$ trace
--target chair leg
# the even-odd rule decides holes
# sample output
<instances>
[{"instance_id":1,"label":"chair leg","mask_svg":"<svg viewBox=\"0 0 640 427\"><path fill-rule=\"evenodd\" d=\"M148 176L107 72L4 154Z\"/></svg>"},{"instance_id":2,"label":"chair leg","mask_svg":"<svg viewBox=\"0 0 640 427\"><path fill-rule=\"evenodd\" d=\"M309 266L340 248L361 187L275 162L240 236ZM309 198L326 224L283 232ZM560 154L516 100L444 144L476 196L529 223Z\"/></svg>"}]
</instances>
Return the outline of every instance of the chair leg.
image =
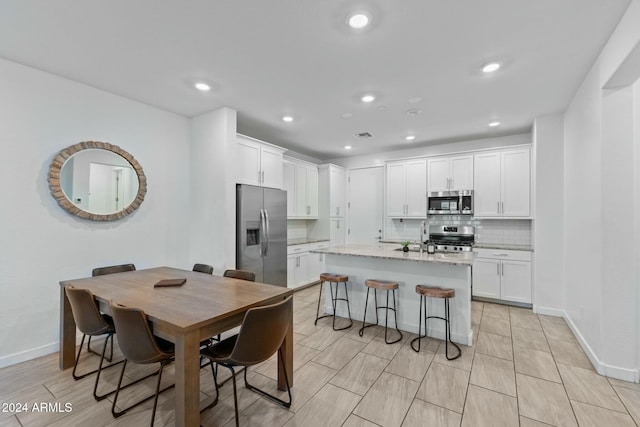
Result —
<instances>
[{"instance_id":1,"label":"chair leg","mask_svg":"<svg viewBox=\"0 0 640 427\"><path fill-rule=\"evenodd\" d=\"M123 362L122 360L111 364L106 366L102 366L102 356L104 355L104 350L102 355L96 352L101 358L99 368L83 374L78 376L76 373L79 360L83 347L84 341L87 336L88 335L84 334L81 341L75 361L74 366L72 373L73 380L79 380L100 371L102 369L106 369L112 366L118 365ZM106 349L106 344L109 338L108 336L105 342L105 348L102 350ZM111 340L113 344L113 338L111 335ZM89 335L89 340L91 337Z\"/></svg>"},{"instance_id":2,"label":"chair leg","mask_svg":"<svg viewBox=\"0 0 640 427\"><path fill-rule=\"evenodd\" d=\"M234 403L235 417L235 421L236 427L239 427L239 417L238 410L237 393L236 374L232 366L230 365L227 367L231 370L233 382Z\"/></svg>"},{"instance_id":3,"label":"chair leg","mask_svg":"<svg viewBox=\"0 0 640 427\"><path fill-rule=\"evenodd\" d=\"M89 338L87 344L87 348L90 353L100 356L101 354L91 348L91 342L92 336L89 336ZM108 362L112 362L113 354L113 342L111 343L110 356L105 358Z\"/></svg>"},{"instance_id":4,"label":"chair leg","mask_svg":"<svg viewBox=\"0 0 640 427\"><path fill-rule=\"evenodd\" d=\"M96 401L100 401L113 394L116 390L107 393L102 395L98 395L97 392L98 385L101 373L102 370L112 366L114 366L124 362L124 360L117 362L111 364L103 368L103 363L106 358L104 356L106 352L107 345L109 340L111 340L111 345L113 345L113 334L109 334L106 339L104 343L101 357L99 367L97 373L96 380L94 386L93 395Z\"/></svg>"},{"instance_id":5,"label":"chair leg","mask_svg":"<svg viewBox=\"0 0 640 427\"><path fill-rule=\"evenodd\" d=\"M112 414L115 419L121 416L131 409L153 398L156 399L155 407L157 400L159 394L171 388L175 387L175 383L170 385L161 390L159 388L161 378L158 379L156 393L141 400L120 411L115 411L117 400L120 390L124 389L149 377L155 375L161 376L163 369L166 364L170 363L170 359L160 361L161 365L158 371L137 380L122 387L122 381L128 360L125 359L116 390L112 406ZM152 417L152 423L155 416L155 408Z\"/></svg>"},{"instance_id":6,"label":"chair leg","mask_svg":"<svg viewBox=\"0 0 640 427\"><path fill-rule=\"evenodd\" d=\"M201 413L206 410L210 409L218 403L219 395L219 388L217 382L217 364L214 364L213 361L210 361L214 385L216 392L216 396L213 402L204 408L200 410Z\"/></svg>"},{"instance_id":7,"label":"chair leg","mask_svg":"<svg viewBox=\"0 0 640 427\"><path fill-rule=\"evenodd\" d=\"M292 397L289 383L287 375L281 350L278 350L278 359L280 367L283 370L285 378L285 382L288 394L288 402L281 399L262 390L255 387L248 383L247 378L247 369L245 369L244 378L245 383L245 387L277 403L286 408L290 408L292 401Z\"/></svg>"}]
</instances>

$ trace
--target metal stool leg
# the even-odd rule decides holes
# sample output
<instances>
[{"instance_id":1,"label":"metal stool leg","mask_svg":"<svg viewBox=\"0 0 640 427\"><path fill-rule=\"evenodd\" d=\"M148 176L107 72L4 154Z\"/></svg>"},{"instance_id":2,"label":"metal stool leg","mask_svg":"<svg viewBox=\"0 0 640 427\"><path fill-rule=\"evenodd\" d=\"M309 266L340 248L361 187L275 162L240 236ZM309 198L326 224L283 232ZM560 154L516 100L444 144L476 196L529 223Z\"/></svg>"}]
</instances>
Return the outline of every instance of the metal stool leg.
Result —
<instances>
[{"instance_id":1,"label":"metal stool leg","mask_svg":"<svg viewBox=\"0 0 640 427\"><path fill-rule=\"evenodd\" d=\"M419 316L419 324L418 337L413 339L411 342L411 346L414 351L420 352L421 344L421 338L425 338L427 335L427 328L426 326L427 322L426 315L427 317L426 309L426 303L424 295L420 295ZM423 336L421 332L422 323L423 317L425 322L425 333ZM417 342L417 349L415 345L416 340ZM425 306L423 309L423 302Z\"/></svg>"},{"instance_id":2,"label":"metal stool leg","mask_svg":"<svg viewBox=\"0 0 640 427\"><path fill-rule=\"evenodd\" d=\"M461 356L461 350L459 346L455 343L451 341L450 320L449 300L448 297L445 301L445 316L446 320L445 320L447 328L446 330L445 353L447 360L455 360ZM458 354L454 357L449 358L448 348L450 342L458 350Z\"/></svg>"},{"instance_id":3,"label":"metal stool leg","mask_svg":"<svg viewBox=\"0 0 640 427\"><path fill-rule=\"evenodd\" d=\"M370 288L367 288L367 293L365 301L365 305L363 319L362 326L359 331L359 336L362 337L364 332L365 327L374 326L374 324L366 325L366 313ZM377 316L377 311L376 314Z\"/></svg>"},{"instance_id":4,"label":"metal stool leg","mask_svg":"<svg viewBox=\"0 0 640 427\"><path fill-rule=\"evenodd\" d=\"M389 290L387 290L386 306L385 327L385 344L391 344L399 342L403 337L402 332L398 329L397 320L396 300L395 295L395 289L393 289L393 301L394 305L392 310L391 308L390 309L388 299L389 295ZM388 331L388 316L389 310L391 310L394 312L394 318L396 331L399 333L399 337L393 341L388 341L387 337Z\"/></svg>"},{"instance_id":5,"label":"metal stool leg","mask_svg":"<svg viewBox=\"0 0 640 427\"><path fill-rule=\"evenodd\" d=\"M319 317L319 312L322 294L322 291L324 283L322 280L320 283L320 286L319 295L317 309L316 314L316 318L314 324L315 325L317 325L318 320L321 318L325 317L327 316L323 316Z\"/></svg>"}]
</instances>

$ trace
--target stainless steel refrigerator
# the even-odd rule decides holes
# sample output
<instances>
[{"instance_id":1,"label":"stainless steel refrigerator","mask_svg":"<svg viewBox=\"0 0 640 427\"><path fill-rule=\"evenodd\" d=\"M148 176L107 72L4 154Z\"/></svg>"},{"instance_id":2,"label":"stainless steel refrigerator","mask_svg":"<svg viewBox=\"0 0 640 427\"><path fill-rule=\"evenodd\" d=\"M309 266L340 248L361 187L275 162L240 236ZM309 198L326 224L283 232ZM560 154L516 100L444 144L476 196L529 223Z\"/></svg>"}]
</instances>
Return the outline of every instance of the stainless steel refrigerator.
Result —
<instances>
[{"instance_id":1,"label":"stainless steel refrigerator","mask_svg":"<svg viewBox=\"0 0 640 427\"><path fill-rule=\"evenodd\" d=\"M238 269L248 270L256 273L256 281L279 286L287 286L287 191L241 184L236 185L236 264Z\"/></svg>"}]
</instances>

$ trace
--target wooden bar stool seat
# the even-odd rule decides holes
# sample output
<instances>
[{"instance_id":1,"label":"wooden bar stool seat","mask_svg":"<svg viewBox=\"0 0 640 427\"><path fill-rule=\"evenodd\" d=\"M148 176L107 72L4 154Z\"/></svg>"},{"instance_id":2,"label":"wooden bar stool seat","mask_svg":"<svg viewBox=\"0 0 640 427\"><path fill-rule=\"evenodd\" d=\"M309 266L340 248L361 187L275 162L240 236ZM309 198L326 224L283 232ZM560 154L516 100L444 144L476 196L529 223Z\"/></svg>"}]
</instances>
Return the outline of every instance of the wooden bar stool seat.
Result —
<instances>
[{"instance_id":1,"label":"wooden bar stool seat","mask_svg":"<svg viewBox=\"0 0 640 427\"><path fill-rule=\"evenodd\" d=\"M396 291L399 287L398 282L385 280L373 279L368 279L364 281L367 288L362 328L359 330L359 334L362 338L364 331L364 329L371 326L379 325L378 310L383 309L385 310L385 344L392 344L400 341L403 337L402 333L398 328L397 322L396 299ZM366 316L369 293L370 289L374 289L374 296L376 319L376 323L366 325ZM388 325L389 311L393 311L394 314L395 328L399 335L399 337L393 341L389 341L388 336ZM386 306L379 306L377 302L377 291L378 289L386 291ZM389 304L389 291L391 291L393 296L393 308Z\"/></svg>"},{"instance_id":2,"label":"wooden bar stool seat","mask_svg":"<svg viewBox=\"0 0 640 427\"><path fill-rule=\"evenodd\" d=\"M346 274L322 273L320 276L320 288L316 318L314 325L317 325L318 320L327 317L332 316L333 318L332 327L334 331L344 330L349 328L353 325L353 321L351 317L349 303L347 288L347 283L350 279ZM320 316L319 315L320 304L322 299L322 291L324 282L329 282L329 288L331 295L333 313ZM337 303L338 301L342 301L346 302L350 324L340 328L336 328L335 324ZM345 296L342 298L338 297L339 283L343 283ZM334 292L333 284L335 284L335 295Z\"/></svg>"},{"instance_id":3,"label":"wooden bar stool seat","mask_svg":"<svg viewBox=\"0 0 640 427\"><path fill-rule=\"evenodd\" d=\"M455 290L453 289L434 286L422 285L418 284L415 289L416 293L420 295L420 305L418 337L411 341L411 346L414 351L419 352L420 348L421 339L427 337L427 323L428 319L440 319L445 321L445 355L448 360L455 360L461 356L461 350L459 346L451 340L449 300L455 297ZM443 299L445 304L445 313L444 317L438 316L427 316L427 302L426 298L436 298ZM453 357L449 357L449 344L451 344L458 350L457 355ZM425 332L422 336L422 322L423 318L425 325ZM417 341L417 349L415 344Z\"/></svg>"}]
</instances>

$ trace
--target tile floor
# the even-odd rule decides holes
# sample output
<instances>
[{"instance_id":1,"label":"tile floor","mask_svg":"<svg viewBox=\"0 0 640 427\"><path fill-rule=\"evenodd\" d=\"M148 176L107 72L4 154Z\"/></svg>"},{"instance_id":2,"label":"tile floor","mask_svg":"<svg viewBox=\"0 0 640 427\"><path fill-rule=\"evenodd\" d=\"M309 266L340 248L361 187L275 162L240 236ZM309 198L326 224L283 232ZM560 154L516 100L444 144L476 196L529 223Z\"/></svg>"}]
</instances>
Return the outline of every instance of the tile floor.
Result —
<instances>
[{"instance_id":1,"label":"tile floor","mask_svg":"<svg viewBox=\"0 0 640 427\"><path fill-rule=\"evenodd\" d=\"M241 387L239 400L242 426L493 426L640 426L640 385L609 379L596 373L563 319L533 314L531 310L485 303L473 302L473 326L477 339L473 347L463 347L462 358L447 362L441 341L428 339L417 354L409 348L409 340L416 336L406 333L403 341L393 345L384 344L381 327L368 328L363 338L358 335L359 321L350 329L336 333L330 327L330 319L324 319L314 326L318 286L296 292L294 299L295 386L293 390L294 402L290 410L283 409ZM117 419L110 417L111 399L95 402L92 396L93 376L77 382L72 380L70 372L57 369L57 353L0 370L0 426L144 426L149 424L152 401L148 402ZM219 405L203 413L203 426L233 426L233 401L231 383L222 387ZM252 382L271 391L275 390L275 358L249 371ZM155 426L173 425L173 389L161 395ZM121 398L124 404L152 393L154 378L124 391ZM201 406L210 401L214 391L210 371L206 368L201 375ZM119 367L106 370L103 391L115 386L119 372ZM33 404L59 403L61 410L33 412ZM4 404L27 403L29 412L13 413ZM150 367L137 367L127 371L130 378L150 371ZM88 355L82 361L84 366L98 363L96 356ZM170 366L162 382L171 383L173 374ZM65 403L71 403L71 412L64 412Z\"/></svg>"}]
</instances>

